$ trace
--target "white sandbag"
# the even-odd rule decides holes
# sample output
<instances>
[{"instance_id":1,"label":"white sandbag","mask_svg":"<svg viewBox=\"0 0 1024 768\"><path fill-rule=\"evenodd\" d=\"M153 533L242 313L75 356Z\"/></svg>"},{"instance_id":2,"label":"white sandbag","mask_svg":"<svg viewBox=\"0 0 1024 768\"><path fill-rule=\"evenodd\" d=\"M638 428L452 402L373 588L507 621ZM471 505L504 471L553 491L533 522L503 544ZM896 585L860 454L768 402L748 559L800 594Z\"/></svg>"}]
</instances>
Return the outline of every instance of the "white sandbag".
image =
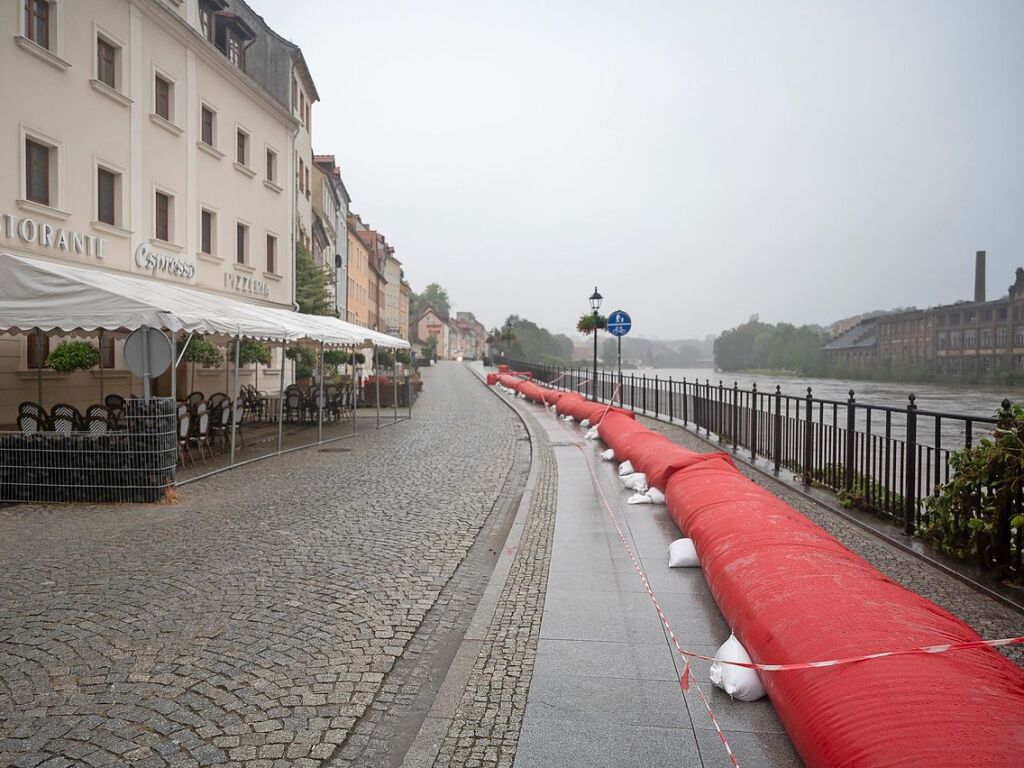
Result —
<instances>
[{"instance_id":1,"label":"white sandbag","mask_svg":"<svg viewBox=\"0 0 1024 768\"><path fill-rule=\"evenodd\" d=\"M627 503L631 505L642 504L651 504L652 502L651 498L646 494L636 493L631 496L627 499Z\"/></svg>"},{"instance_id":2,"label":"white sandbag","mask_svg":"<svg viewBox=\"0 0 1024 768\"><path fill-rule=\"evenodd\" d=\"M614 453L613 449L609 448L600 454L602 459L606 461L614 461L615 459Z\"/></svg>"},{"instance_id":3,"label":"white sandbag","mask_svg":"<svg viewBox=\"0 0 1024 768\"><path fill-rule=\"evenodd\" d=\"M726 692L734 699L745 701L756 701L766 694L756 670L715 662L710 667L710 678L712 683ZM729 638L718 650L715 655L717 659L734 662L751 663L751 657L732 633Z\"/></svg>"},{"instance_id":4,"label":"white sandbag","mask_svg":"<svg viewBox=\"0 0 1024 768\"><path fill-rule=\"evenodd\" d=\"M688 567L700 567L699 560L692 539L688 538L682 538L672 542L668 548L669 564L669 568Z\"/></svg>"},{"instance_id":5,"label":"white sandbag","mask_svg":"<svg viewBox=\"0 0 1024 768\"><path fill-rule=\"evenodd\" d=\"M639 493L645 493L648 489L647 479L645 473L631 473L633 474L619 477L625 488L633 490Z\"/></svg>"},{"instance_id":6,"label":"white sandbag","mask_svg":"<svg viewBox=\"0 0 1024 768\"><path fill-rule=\"evenodd\" d=\"M585 429L590 427L592 425L591 424L590 420L585 418L580 422L580 426Z\"/></svg>"},{"instance_id":7,"label":"white sandbag","mask_svg":"<svg viewBox=\"0 0 1024 768\"><path fill-rule=\"evenodd\" d=\"M648 488L647 494L650 499L652 503L659 504L665 504L665 495L658 489L654 487Z\"/></svg>"},{"instance_id":8,"label":"white sandbag","mask_svg":"<svg viewBox=\"0 0 1024 768\"><path fill-rule=\"evenodd\" d=\"M634 473L633 465L628 459L620 464L618 472L620 476L628 475Z\"/></svg>"},{"instance_id":9,"label":"white sandbag","mask_svg":"<svg viewBox=\"0 0 1024 768\"><path fill-rule=\"evenodd\" d=\"M590 440L595 440L599 439L599 435L596 427L591 427L585 435L585 439Z\"/></svg>"}]
</instances>

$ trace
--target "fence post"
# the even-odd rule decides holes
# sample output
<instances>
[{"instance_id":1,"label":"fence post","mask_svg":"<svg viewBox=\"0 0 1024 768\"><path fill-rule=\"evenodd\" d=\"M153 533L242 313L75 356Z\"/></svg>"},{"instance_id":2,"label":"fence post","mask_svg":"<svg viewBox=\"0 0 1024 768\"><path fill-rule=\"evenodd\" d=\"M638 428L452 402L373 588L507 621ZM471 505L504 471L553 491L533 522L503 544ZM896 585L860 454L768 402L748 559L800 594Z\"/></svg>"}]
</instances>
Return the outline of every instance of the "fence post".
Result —
<instances>
[{"instance_id":1,"label":"fence post","mask_svg":"<svg viewBox=\"0 0 1024 768\"><path fill-rule=\"evenodd\" d=\"M1013 494L1011 478L1001 478L1003 481L997 497L996 544L995 558L998 565L1009 565L1011 561L1011 523ZM1002 408L998 422L998 429L1005 430L1015 430L1014 420L1009 399L1004 399L1001 404ZM1006 473L1006 466L1002 465L1002 473ZM1011 484L1007 484L1006 480L1010 480Z\"/></svg>"},{"instance_id":2,"label":"fence post","mask_svg":"<svg viewBox=\"0 0 1024 768\"><path fill-rule=\"evenodd\" d=\"M733 394L731 412L731 423L730 427L732 434L733 449L734 454L738 448L738 429L739 397L738 382L734 380Z\"/></svg>"},{"instance_id":3,"label":"fence post","mask_svg":"<svg viewBox=\"0 0 1024 768\"><path fill-rule=\"evenodd\" d=\"M642 374L642 410L646 415L647 409L647 379L646 374Z\"/></svg>"},{"instance_id":4,"label":"fence post","mask_svg":"<svg viewBox=\"0 0 1024 768\"><path fill-rule=\"evenodd\" d=\"M750 439L751 461L756 460L757 450L757 414L758 408L756 383L752 383L750 429Z\"/></svg>"},{"instance_id":5,"label":"fence post","mask_svg":"<svg viewBox=\"0 0 1024 768\"><path fill-rule=\"evenodd\" d=\"M781 403L781 386L777 384L775 396L774 433L774 473L779 475L781 464L782 442L782 426Z\"/></svg>"},{"instance_id":6,"label":"fence post","mask_svg":"<svg viewBox=\"0 0 1024 768\"><path fill-rule=\"evenodd\" d=\"M671 375L668 378L668 415L670 423L674 421L673 384Z\"/></svg>"},{"instance_id":7,"label":"fence post","mask_svg":"<svg viewBox=\"0 0 1024 768\"><path fill-rule=\"evenodd\" d=\"M916 495L917 420L917 407L915 403L916 398L915 394L910 394L907 409L907 427L904 501L905 509L904 533L909 536L913 534L915 529Z\"/></svg>"},{"instance_id":8,"label":"fence post","mask_svg":"<svg viewBox=\"0 0 1024 768\"><path fill-rule=\"evenodd\" d=\"M687 381L685 376L682 382L682 409L684 428L688 422L688 408L686 388L687 388Z\"/></svg>"},{"instance_id":9,"label":"fence post","mask_svg":"<svg viewBox=\"0 0 1024 768\"><path fill-rule=\"evenodd\" d=\"M654 404L655 418L657 419L659 414L660 398L660 384L659 379L657 375L655 375L654 380Z\"/></svg>"},{"instance_id":10,"label":"fence post","mask_svg":"<svg viewBox=\"0 0 1024 768\"><path fill-rule=\"evenodd\" d=\"M803 485L810 486L813 478L813 406L812 387L807 387L804 440L803 453Z\"/></svg>"},{"instance_id":11,"label":"fence post","mask_svg":"<svg viewBox=\"0 0 1024 768\"><path fill-rule=\"evenodd\" d=\"M847 426L845 452L844 487L847 492L852 491L854 482L855 448L855 403L854 390L850 388L847 406Z\"/></svg>"}]
</instances>

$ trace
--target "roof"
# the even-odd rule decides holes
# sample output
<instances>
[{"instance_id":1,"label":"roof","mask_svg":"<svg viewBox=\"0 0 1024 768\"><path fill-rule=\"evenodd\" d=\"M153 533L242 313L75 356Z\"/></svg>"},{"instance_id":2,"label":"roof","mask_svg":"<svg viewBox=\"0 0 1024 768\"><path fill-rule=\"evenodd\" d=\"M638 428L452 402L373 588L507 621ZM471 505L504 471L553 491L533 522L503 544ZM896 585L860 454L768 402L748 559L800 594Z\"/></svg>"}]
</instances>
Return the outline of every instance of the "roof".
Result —
<instances>
[{"instance_id":1,"label":"roof","mask_svg":"<svg viewBox=\"0 0 1024 768\"><path fill-rule=\"evenodd\" d=\"M432 312L447 325L449 321L449 315L441 311L431 303L426 303L417 315L416 320L417 324L427 313Z\"/></svg>"},{"instance_id":2,"label":"roof","mask_svg":"<svg viewBox=\"0 0 1024 768\"><path fill-rule=\"evenodd\" d=\"M173 332L186 331L226 338L238 336L278 342L319 341L331 346L362 346L369 344L403 349L409 346L405 340L360 327L333 317L309 315L276 307L251 303L191 286L117 271L86 267L0 253L0 329L26 331L38 328L47 332L129 331L145 326L164 329Z\"/></svg>"},{"instance_id":3,"label":"roof","mask_svg":"<svg viewBox=\"0 0 1024 768\"><path fill-rule=\"evenodd\" d=\"M877 323L876 317L864 321L827 343L821 348L825 351L837 351L851 349L859 349L876 347L877 337L876 331Z\"/></svg>"}]
</instances>

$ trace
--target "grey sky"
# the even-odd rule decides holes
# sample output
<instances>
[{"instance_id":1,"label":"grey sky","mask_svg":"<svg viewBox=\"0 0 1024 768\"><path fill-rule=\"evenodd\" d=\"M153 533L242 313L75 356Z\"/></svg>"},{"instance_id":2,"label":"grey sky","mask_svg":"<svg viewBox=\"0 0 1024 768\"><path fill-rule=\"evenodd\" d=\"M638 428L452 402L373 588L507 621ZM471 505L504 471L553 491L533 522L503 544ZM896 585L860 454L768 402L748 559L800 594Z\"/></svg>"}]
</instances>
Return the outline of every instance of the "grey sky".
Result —
<instances>
[{"instance_id":1,"label":"grey sky","mask_svg":"<svg viewBox=\"0 0 1024 768\"><path fill-rule=\"evenodd\" d=\"M249 0L276 30L303 47L322 97L313 114L316 151L337 154L355 209L394 244L415 290L434 280L447 287L457 308L473 311L490 327L514 311L555 331L570 332L596 283L606 298L605 308L630 310L638 335L672 338L713 334L758 312L763 320L826 323L864 310L939 303L972 296L974 250L988 250L989 297L1004 293L1024 253L1024 3L1015 1L690 2L658 0Z\"/></svg>"}]
</instances>

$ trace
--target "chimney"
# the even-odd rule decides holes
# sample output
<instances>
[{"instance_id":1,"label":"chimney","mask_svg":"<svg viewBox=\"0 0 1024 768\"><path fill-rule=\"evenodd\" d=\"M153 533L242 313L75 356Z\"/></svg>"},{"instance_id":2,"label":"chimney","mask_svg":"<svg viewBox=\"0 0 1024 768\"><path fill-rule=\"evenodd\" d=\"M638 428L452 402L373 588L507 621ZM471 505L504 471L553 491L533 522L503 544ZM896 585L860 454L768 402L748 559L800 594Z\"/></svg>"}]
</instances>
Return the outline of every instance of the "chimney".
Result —
<instances>
[{"instance_id":1,"label":"chimney","mask_svg":"<svg viewBox=\"0 0 1024 768\"><path fill-rule=\"evenodd\" d=\"M974 302L981 303L985 302L986 284L986 275L985 271L986 259L986 251L976 251L975 281Z\"/></svg>"}]
</instances>

